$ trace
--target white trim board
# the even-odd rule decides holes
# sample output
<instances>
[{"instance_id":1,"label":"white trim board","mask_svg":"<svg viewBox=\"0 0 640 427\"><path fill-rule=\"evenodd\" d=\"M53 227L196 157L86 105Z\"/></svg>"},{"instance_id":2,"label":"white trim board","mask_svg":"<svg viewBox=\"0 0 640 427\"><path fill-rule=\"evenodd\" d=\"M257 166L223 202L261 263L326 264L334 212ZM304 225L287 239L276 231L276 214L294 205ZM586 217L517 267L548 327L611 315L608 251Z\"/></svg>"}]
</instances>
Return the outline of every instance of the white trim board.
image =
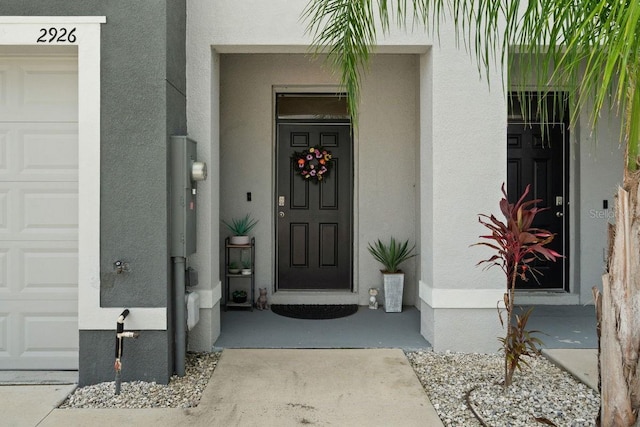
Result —
<instances>
[{"instance_id":1,"label":"white trim board","mask_svg":"<svg viewBox=\"0 0 640 427\"><path fill-rule=\"evenodd\" d=\"M101 24L106 23L106 16L0 16L0 45L45 46L77 46L78 64L78 93L79 185L79 229L78 246L79 250L78 319L80 330L100 330L113 329L117 318L123 308L101 308L100 303L100 91L101 87L100 72ZM166 308L145 308L128 307L132 312L127 321L130 328L149 330L167 330L167 319ZM74 42L64 41L38 42L42 28L59 27L66 24L74 25Z\"/></svg>"},{"instance_id":2,"label":"white trim board","mask_svg":"<svg viewBox=\"0 0 640 427\"><path fill-rule=\"evenodd\" d=\"M220 302L222 295L222 282L218 281L213 287L212 289L199 288L189 289L189 292L194 292L200 295L200 309L210 309Z\"/></svg>"},{"instance_id":3,"label":"white trim board","mask_svg":"<svg viewBox=\"0 0 640 427\"><path fill-rule=\"evenodd\" d=\"M501 288L497 289L451 289L435 288L421 280L419 283L419 297L431 307L435 309L458 309L481 308L496 308L498 303L504 308L503 297L505 289Z\"/></svg>"},{"instance_id":4,"label":"white trim board","mask_svg":"<svg viewBox=\"0 0 640 427\"><path fill-rule=\"evenodd\" d=\"M495 289L448 289L434 288L420 280L419 289L419 298L433 308L444 308L448 309L467 308L496 308L499 301L500 307L504 307L503 296L506 290L505 288ZM576 305L580 303L579 299L580 295L556 291L549 292L542 290L526 291L516 290L516 300L518 304L529 305Z\"/></svg>"},{"instance_id":5,"label":"white trim board","mask_svg":"<svg viewBox=\"0 0 640 427\"><path fill-rule=\"evenodd\" d=\"M0 16L0 24L62 24L66 23L81 24L97 24L106 23L106 16Z\"/></svg>"}]
</instances>

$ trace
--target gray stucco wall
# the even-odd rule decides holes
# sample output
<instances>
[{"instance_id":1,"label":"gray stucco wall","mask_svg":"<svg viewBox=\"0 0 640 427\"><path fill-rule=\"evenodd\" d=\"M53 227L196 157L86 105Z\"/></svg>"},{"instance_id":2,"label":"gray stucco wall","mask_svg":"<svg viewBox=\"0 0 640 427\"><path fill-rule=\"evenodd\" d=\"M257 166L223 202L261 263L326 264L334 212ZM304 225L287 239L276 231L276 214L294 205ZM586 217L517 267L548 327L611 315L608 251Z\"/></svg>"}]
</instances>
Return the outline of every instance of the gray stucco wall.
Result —
<instances>
[{"instance_id":1,"label":"gray stucco wall","mask_svg":"<svg viewBox=\"0 0 640 427\"><path fill-rule=\"evenodd\" d=\"M168 148L169 134L186 134L185 26L187 21L185 0L142 0L133 2L126 0L3 0L0 4L0 15L107 16L107 23L102 26L101 71L101 305L105 307L171 307L171 266L168 249L169 231L169 152ZM167 383L172 371L172 323L169 316L169 331L143 332L139 339L125 343L127 358L138 360L127 367L126 378L151 380ZM112 379L114 331L80 331L80 384L88 384ZM117 259L130 263L130 273L114 275L113 264Z\"/></svg>"},{"instance_id":2,"label":"gray stucco wall","mask_svg":"<svg viewBox=\"0 0 640 427\"><path fill-rule=\"evenodd\" d=\"M166 352L166 331L143 331L138 339L124 339L121 376L123 381L146 381L167 384L170 377L167 373L167 368L172 366L172 359L171 352ZM81 356L79 362L79 387L107 381L114 381L115 372L113 367L115 335L114 331L80 331L80 340Z\"/></svg>"}]
</instances>

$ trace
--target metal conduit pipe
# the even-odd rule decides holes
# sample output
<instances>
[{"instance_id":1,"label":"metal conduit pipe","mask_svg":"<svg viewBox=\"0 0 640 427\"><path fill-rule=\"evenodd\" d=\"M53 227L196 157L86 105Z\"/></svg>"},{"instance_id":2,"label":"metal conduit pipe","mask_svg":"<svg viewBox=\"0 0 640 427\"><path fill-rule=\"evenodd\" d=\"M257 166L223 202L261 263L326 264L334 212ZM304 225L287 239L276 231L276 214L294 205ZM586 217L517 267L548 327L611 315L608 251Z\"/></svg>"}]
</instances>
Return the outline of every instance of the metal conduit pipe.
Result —
<instances>
[{"instance_id":1,"label":"metal conduit pipe","mask_svg":"<svg viewBox=\"0 0 640 427\"><path fill-rule=\"evenodd\" d=\"M123 338L138 338L139 334L138 332L124 331L124 320L129 314L129 310L125 309L120 315L117 320L116 331L115 358L114 368L115 370L115 394L119 396L121 389L121 373L122 365L121 360L123 352Z\"/></svg>"},{"instance_id":2,"label":"metal conduit pipe","mask_svg":"<svg viewBox=\"0 0 640 427\"><path fill-rule=\"evenodd\" d=\"M185 275L186 257L173 257L174 279L175 322L175 370L177 375L181 377L185 375L186 343L186 315L185 292L186 285L185 280Z\"/></svg>"}]
</instances>

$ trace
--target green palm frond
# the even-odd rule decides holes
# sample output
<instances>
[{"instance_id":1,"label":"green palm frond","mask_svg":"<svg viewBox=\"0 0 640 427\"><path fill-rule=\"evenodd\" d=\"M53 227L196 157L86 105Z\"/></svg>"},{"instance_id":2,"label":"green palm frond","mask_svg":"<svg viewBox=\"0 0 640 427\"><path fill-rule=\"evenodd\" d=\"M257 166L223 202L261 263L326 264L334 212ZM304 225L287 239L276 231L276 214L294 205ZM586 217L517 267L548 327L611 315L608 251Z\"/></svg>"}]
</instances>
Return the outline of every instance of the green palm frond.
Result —
<instances>
[{"instance_id":1,"label":"green palm frond","mask_svg":"<svg viewBox=\"0 0 640 427\"><path fill-rule=\"evenodd\" d=\"M330 64L340 75L342 85L347 93L349 109L354 126L357 126L358 104L362 77L367 68L370 57L377 43L377 28L381 28L384 34L390 30L392 21L399 27L406 27L410 12L414 23L419 23L426 29L437 29L441 20L449 9L449 2L444 0L396 0L377 0L377 7L372 0L310 0L302 15L302 19L307 22L307 32L313 36L312 49L315 54L326 54ZM464 1L455 0L453 8L456 25L460 22L461 28L469 28L469 19L473 12Z\"/></svg>"},{"instance_id":2,"label":"green palm frond","mask_svg":"<svg viewBox=\"0 0 640 427\"><path fill-rule=\"evenodd\" d=\"M591 118L590 127L595 131L603 111L612 110L620 113L623 122L620 131L621 142L629 144L629 170L636 170L637 146L640 139L640 100L634 101L640 64L640 3L631 0L615 2L604 0L557 0L545 2L530 2L517 27L509 36L509 47L523 54L525 61L521 66L519 76L511 75L512 84L523 86L532 80L541 94L552 85L570 91L571 122L576 123L581 112L587 112ZM541 74L540 70L550 70Z\"/></svg>"},{"instance_id":3,"label":"green palm frond","mask_svg":"<svg viewBox=\"0 0 640 427\"><path fill-rule=\"evenodd\" d=\"M354 123L357 123L357 104L359 97L361 76L367 64L373 46L376 42L376 34L373 4L370 0L357 1L349 0L312 0L307 7L303 15L308 22L307 31L314 35L315 54L326 53L332 66L341 72L341 82L347 92L349 110Z\"/></svg>"},{"instance_id":4,"label":"green palm frond","mask_svg":"<svg viewBox=\"0 0 640 427\"><path fill-rule=\"evenodd\" d=\"M544 1L518 0L378 0L376 5L370 0L311 0L302 17L308 22L307 31L312 34L315 53L327 53L329 61L341 75L341 81L348 94L348 101L354 124L357 125L357 110L361 79L378 40L377 27L388 33L392 22L406 28L409 14L426 29L438 33L442 22L452 21L458 37L476 58L479 73L485 75L488 83L491 69L496 63L511 68L518 64L519 75L510 74L509 86L521 87L521 97L535 85L542 121L553 116L546 108L545 95L553 88L569 92L571 123L575 124L581 112L589 113L594 131L604 110L610 109L621 114L622 124L620 131L621 142L627 144L628 170L636 170L640 137L640 93L636 90L640 69L640 3L636 0L548 0Z\"/></svg>"}]
</instances>

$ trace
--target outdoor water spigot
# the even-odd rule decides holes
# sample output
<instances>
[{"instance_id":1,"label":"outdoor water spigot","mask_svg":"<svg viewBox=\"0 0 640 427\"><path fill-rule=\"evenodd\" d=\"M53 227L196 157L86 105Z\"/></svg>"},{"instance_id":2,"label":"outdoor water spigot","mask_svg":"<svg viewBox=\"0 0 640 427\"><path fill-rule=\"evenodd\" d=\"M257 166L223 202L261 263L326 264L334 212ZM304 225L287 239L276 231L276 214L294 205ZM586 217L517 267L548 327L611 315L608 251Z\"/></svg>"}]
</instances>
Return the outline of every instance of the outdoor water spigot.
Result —
<instances>
[{"instance_id":1,"label":"outdoor water spigot","mask_svg":"<svg viewBox=\"0 0 640 427\"><path fill-rule=\"evenodd\" d=\"M124 272L130 272L129 263L120 260L116 260L113 265L114 265L114 269L116 274L120 274Z\"/></svg>"},{"instance_id":2,"label":"outdoor water spigot","mask_svg":"<svg viewBox=\"0 0 640 427\"><path fill-rule=\"evenodd\" d=\"M124 331L126 332L117 333L117 338L133 338L135 339L139 337L139 332L129 331Z\"/></svg>"}]
</instances>

